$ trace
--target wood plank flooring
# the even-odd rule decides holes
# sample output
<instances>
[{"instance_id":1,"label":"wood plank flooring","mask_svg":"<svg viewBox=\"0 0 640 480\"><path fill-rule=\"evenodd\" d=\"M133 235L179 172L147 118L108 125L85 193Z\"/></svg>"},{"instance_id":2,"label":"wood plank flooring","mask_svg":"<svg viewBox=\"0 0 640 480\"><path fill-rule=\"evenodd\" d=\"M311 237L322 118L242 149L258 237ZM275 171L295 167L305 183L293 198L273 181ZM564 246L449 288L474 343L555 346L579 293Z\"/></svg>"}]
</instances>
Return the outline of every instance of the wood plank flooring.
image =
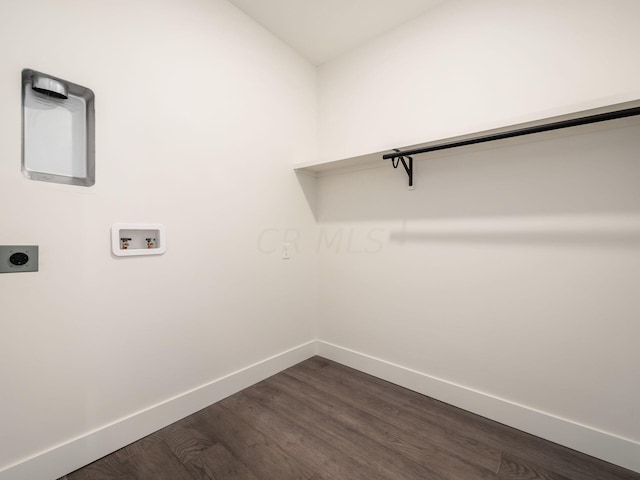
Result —
<instances>
[{"instance_id":1,"label":"wood plank flooring","mask_svg":"<svg viewBox=\"0 0 640 480\"><path fill-rule=\"evenodd\" d=\"M640 480L640 475L505 426L319 357L314 357L188 417L66 476L62 480L103 480L118 479L163 480L421 480Z\"/></svg>"}]
</instances>

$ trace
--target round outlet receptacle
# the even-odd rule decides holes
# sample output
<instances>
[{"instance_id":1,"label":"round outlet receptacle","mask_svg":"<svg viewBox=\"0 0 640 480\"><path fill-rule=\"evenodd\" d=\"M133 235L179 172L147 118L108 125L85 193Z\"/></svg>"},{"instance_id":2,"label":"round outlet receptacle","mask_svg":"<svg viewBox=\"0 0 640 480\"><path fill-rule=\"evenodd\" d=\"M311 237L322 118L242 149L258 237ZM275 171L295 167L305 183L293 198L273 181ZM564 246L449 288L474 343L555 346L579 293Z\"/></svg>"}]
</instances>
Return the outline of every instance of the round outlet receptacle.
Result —
<instances>
[{"instance_id":1,"label":"round outlet receptacle","mask_svg":"<svg viewBox=\"0 0 640 480\"><path fill-rule=\"evenodd\" d=\"M25 253L21 252L18 252L13 254L9 257L9 261L12 265L19 266L25 265L29 260L29 256Z\"/></svg>"}]
</instances>

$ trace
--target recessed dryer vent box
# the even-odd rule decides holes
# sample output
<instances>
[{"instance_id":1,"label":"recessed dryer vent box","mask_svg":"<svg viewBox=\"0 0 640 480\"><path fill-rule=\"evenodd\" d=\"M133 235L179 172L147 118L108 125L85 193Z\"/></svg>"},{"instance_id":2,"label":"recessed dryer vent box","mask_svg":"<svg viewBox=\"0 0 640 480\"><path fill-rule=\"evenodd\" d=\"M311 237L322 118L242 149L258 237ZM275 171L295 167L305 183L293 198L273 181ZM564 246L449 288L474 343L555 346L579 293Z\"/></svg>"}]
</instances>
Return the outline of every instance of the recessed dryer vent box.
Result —
<instances>
[{"instance_id":1,"label":"recessed dryer vent box","mask_svg":"<svg viewBox=\"0 0 640 480\"><path fill-rule=\"evenodd\" d=\"M26 178L33 180L89 187L95 184L95 129L94 94L90 89L56 77L26 68L22 73L22 171Z\"/></svg>"}]
</instances>

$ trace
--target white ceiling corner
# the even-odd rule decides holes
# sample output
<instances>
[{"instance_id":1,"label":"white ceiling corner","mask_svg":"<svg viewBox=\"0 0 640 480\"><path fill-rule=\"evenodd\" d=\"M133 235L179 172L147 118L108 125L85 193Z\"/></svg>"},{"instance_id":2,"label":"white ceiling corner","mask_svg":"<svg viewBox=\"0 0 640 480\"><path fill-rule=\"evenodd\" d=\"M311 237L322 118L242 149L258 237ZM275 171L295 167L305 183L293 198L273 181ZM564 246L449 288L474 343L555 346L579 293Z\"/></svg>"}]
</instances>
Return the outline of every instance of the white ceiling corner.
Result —
<instances>
[{"instance_id":1,"label":"white ceiling corner","mask_svg":"<svg viewBox=\"0 0 640 480\"><path fill-rule=\"evenodd\" d=\"M233 4L316 65L326 62L424 13L445 0L228 0Z\"/></svg>"}]
</instances>

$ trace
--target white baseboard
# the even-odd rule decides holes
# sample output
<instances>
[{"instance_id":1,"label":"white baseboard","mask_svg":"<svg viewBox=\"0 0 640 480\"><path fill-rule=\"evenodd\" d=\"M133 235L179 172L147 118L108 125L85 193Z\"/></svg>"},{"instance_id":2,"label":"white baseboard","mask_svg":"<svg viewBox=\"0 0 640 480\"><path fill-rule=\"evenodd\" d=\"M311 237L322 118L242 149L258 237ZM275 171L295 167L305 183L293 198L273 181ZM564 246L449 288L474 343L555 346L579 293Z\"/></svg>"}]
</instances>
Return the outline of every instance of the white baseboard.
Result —
<instances>
[{"instance_id":1,"label":"white baseboard","mask_svg":"<svg viewBox=\"0 0 640 480\"><path fill-rule=\"evenodd\" d=\"M317 341L317 354L328 359L447 403L526 432L634 471L640 472L640 443L556 416L479 391L441 379L352 350L322 341Z\"/></svg>"},{"instance_id":2,"label":"white baseboard","mask_svg":"<svg viewBox=\"0 0 640 480\"><path fill-rule=\"evenodd\" d=\"M195 412L265 379L316 354L316 341L312 341L276 355L155 405L114 422L7 467L0 472L0 480L54 480L102 457Z\"/></svg>"},{"instance_id":3,"label":"white baseboard","mask_svg":"<svg viewBox=\"0 0 640 480\"><path fill-rule=\"evenodd\" d=\"M317 354L334 361L521 430L640 473L640 443L603 431L521 405L358 352L322 341L312 341L271 357L112 423L9 466L0 471L0 480L54 480L178 420Z\"/></svg>"}]
</instances>

